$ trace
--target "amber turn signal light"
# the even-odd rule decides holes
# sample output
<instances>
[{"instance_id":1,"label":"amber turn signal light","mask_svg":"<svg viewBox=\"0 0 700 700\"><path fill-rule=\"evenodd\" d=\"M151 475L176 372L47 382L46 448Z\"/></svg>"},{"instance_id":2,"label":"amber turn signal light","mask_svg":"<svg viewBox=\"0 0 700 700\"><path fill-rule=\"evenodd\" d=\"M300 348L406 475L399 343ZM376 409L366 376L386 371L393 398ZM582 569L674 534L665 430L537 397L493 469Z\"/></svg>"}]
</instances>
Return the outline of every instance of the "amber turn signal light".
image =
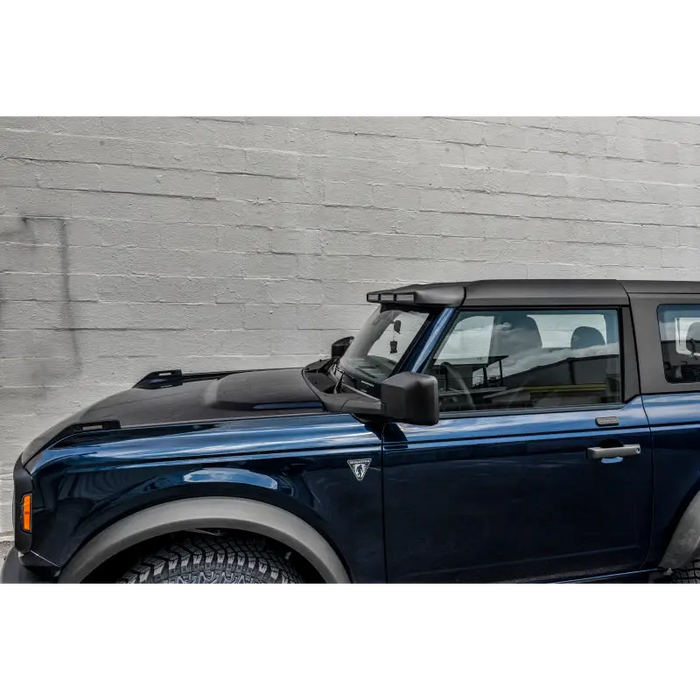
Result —
<instances>
[{"instance_id":1,"label":"amber turn signal light","mask_svg":"<svg viewBox=\"0 0 700 700\"><path fill-rule=\"evenodd\" d=\"M27 532L31 532L32 520L32 494L25 494L22 499L22 507L21 511L22 515L22 529Z\"/></svg>"}]
</instances>

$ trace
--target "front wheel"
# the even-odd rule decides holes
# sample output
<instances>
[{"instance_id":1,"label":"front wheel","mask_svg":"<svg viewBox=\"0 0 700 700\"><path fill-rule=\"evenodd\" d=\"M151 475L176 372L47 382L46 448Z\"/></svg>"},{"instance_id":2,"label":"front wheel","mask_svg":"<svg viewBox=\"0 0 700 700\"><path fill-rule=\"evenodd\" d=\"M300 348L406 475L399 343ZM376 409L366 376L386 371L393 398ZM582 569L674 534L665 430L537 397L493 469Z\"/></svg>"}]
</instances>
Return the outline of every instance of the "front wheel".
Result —
<instances>
[{"instance_id":1,"label":"front wheel","mask_svg":"<svg viewBox=\"0 0 700 700\"><path fill-rule=\"evenodd\" d=\"M245 584L252 583L303 583L302 578L289 562L286 557L275 550L268 548L264 540L237 538L202 537L189 538L162 547L154 553L143 557L119 578L118 583L165 583L188 584L211 583Z\"/></svg>"},{"instance_id":2,"label":"front wheel","mask_svg":"<svg viewBox=\"0 0 700 700\"><path fill-rule=\"evenodd\" d=\"M700 559L699 559L692 562L685 567L674 571L671 576L671 583L694 584L700 584Z\"/></svg>"}]
</instances>

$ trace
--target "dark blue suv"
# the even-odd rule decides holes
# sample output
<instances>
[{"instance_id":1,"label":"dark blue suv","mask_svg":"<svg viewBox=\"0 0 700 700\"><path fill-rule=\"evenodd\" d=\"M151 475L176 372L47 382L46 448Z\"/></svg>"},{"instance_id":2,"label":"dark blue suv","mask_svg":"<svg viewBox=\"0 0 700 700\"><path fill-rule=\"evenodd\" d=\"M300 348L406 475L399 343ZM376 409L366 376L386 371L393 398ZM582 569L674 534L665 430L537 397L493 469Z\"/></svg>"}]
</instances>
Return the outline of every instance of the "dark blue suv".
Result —
<instances>
[{"instance_id":1,"label":"dark blue suv","mask_svg":"<svg viewBox=\"0 0 700 700\"><path fill-rule=\"evenodd\" d=\"M594 280L504 280L410 286L368 294L368 302L378 305L358 335L334 343L331 357L303 368L191 374L173 370L152 373L127 390L74 415L30 443L13 470L15 545L2 570L2 581L176 583L591 581L595 580L700 581L700 283Z\"/></svg>"}]
</instances>

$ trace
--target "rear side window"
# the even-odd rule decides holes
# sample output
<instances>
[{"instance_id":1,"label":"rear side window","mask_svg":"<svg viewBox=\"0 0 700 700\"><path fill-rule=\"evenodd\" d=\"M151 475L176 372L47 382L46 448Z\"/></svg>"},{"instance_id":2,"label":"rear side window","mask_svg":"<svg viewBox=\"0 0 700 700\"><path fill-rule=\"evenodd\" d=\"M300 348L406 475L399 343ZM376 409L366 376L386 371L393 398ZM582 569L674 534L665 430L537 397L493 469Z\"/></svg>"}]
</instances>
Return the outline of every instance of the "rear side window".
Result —
<instances>
[{"instance_id":1,"label":"rear side window","mask_svg":"<svg viewBox=\"0 0 700 700\"><path fill-rule=\"evenodd\" d=\"M700 305L663 305L658 307L658 318L660 330L662 353L665 375L668 382L677 383L700 382Z\"/></svg>"},{"instance_id":2,"label":"rear side window","mask_svg":"<svg viewBox=\"0 0 700 700\"><path fill-rule=\"evenodd\" d=\"M615 310L547 310L499 309L491 311L462 311L452 329L433 359L430 372L439 380L441 411L451 411L548 408L618 403L622 397L619 333L619 313Z\"/></svg>"}]
</instances>

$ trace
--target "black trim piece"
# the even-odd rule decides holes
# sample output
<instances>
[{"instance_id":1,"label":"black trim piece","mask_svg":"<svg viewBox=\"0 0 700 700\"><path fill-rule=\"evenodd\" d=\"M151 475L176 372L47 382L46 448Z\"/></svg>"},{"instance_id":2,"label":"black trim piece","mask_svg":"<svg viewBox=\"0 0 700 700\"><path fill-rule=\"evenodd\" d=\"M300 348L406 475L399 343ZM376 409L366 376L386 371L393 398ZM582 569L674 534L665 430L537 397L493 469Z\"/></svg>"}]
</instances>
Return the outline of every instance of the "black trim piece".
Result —
<instances>
[{"instance_id":1,"label":"black trim piece","mask_svg":"<svg viewBox=\"0 0 700 700\"><path fill-rule=\"evenodd\" d=\"M696 281L647 280L621 280L620 283L630 295L649 294L660 296L670 294L674 294L695 295L700 297L700 282Z\"/></svg>"},{"instance_id":2,"label":"black trim piece","mask_svg":"<svg viewBox=\"0 0 700 700\"><path fill-rule=\"evenodd\" d=\"M238 373L252 370L227 371L196 373L185 374L179 369L172 370L163 370L151 372L138 381L133 388L150 389L155 389L166 387L179 386L186 382L222 378L230 374Z\"/></svg>"},{"instance_id":3,"label":"black trim piece","mask_svg":"<svg viewBox=\"0 0 700 700\"><path fill-rule=\"evenodd\" d=\"M527 307L532 306L554 306L566 308L616 306L624 306L629 304L628 296L620 281L606 279L598 280L574 279L558 280L554 279L544 280L531 279L523 280L490 280L471 283L466 286L466 294L464 306L482 306L486 304L501 306Z\"/></svg>"},{"instance_id":4,"label":"black trim piece","mask_svg":"<svg viewBox=\"0 0 700 700\"><path fill-rule=\"evenodd\" d=\"M14 547L9 552L0 571L0 584L17 583L45 583L46 581L35 574L20 563L18 552Z\"/></svg>"},{"instance_id":5,"label":"black trim piece","mask_svg":"<svg viewBox=\"0 0 700 700\"><path fill-rule=\"evenodd\" d=\"M371 303L396 304L400 306L417 306L421 305L451 307L458 306L462 303L465 297L465 287L463 283L435 283L433 284L416 284L394 289L376 291L366 294L367 301Z\"/></svg>"},{"instance_id":6,"label":"black trim piece","mask_svg":"<svg viewBox=\"0 0 700 700\"><path fill-rule=\"evenodd\" d=\"M610 404L593 404L574 406L562 406L543 408L528 408L488 410L468 410L440 413L440 419L476 417L492 417L518 415L533 415L557 413L578 412L589 412L593 413L597 412L615 410L624 410L626 403L612 403ZM619 429L619 425L615 426L599 426L598 427Z\"/></svg>"},{"instance_id":7,"label":"black trim piece","mask_svg":"<svg viewBox=\"0 0 700 700\"><path fill-rule=\"evenodd\" d=\"M504 280L486 280L463 282L409 285L404 287L370 292L367 296L368 301L374 303L393 303L404 306L426 305L448 307L467 306L522 306L554 304L571 307L590 306L625 306L630 303L624 284L616 280L602 279L594 280L580 279L548 280L526 279L508 279Z\"/></svg>"},{"instance_id":8,"label":"black trim piece","mask_svg":"<svg viewBox=\"0 0 700 700\"><path fill-rule=\"evenodd\" d=\"M114 524L94 537L73 556L59 577L59 583L77 583L82 581L107 560L138 543L163 535L192 529L211 528L236 529L270 537L286 545L303 557L316 569L324 581L330 583L348 583L350 579L343 564L333 548L316 530L296 515L267 503L239 498L204 497L168 502L133 514Z\"/></svg>"},{"instance_id":9,"label":"black trim piece","mask_svg":"<svg viewBox=\"0 0 700 700\"><path fill-rule=\"evenodd\" d=\"M692 561L700 551L700 493L698 493L689 504L679 522L658 567L664 570L670 570L682 568Z\"/></svg>"},{"instance_id":10,"label":"black trim piece","mask_svg":"<svg viewBox=\"0 0 700 700\"><path fill-rule=\"evenodd\" d=\"M119 420L107 420L102 421L83 423L75 423L68 426L51 438L39 451L42 451L70 437L101 432L120 430L121 426Z\"/></svg>"},{"instance_id":11,"label":"black trim piece","mask_svg":"<svg viewBox=\"0 0 700 700\"><path fill-rule=\"evenodd\" d=\"M622 365L622 394L623 402L627 403L640 394L640 376L634 325L632 319L632 314L630 308L624 306L621 310L620 326L620 341L621 343L620 354Z\"/></svg>"},{"instance_id":12,"label":"black trim piece","mask_svg":"<svg viewBox=\"0 0 700 700\"><path fill-rule=\"evenodd\" d=\"M32 534L24 530L21 526L22 516L21 511L23 495L32 494L33 500L33 484L31 476L21 464L21 460L17 460L14 467L13 474L13 496L12 519L14 531L14 543L17 550L23 553L30 550L32 542ZM37 505L32 503L33 508Z\"/></svg>"}]
</instances>

